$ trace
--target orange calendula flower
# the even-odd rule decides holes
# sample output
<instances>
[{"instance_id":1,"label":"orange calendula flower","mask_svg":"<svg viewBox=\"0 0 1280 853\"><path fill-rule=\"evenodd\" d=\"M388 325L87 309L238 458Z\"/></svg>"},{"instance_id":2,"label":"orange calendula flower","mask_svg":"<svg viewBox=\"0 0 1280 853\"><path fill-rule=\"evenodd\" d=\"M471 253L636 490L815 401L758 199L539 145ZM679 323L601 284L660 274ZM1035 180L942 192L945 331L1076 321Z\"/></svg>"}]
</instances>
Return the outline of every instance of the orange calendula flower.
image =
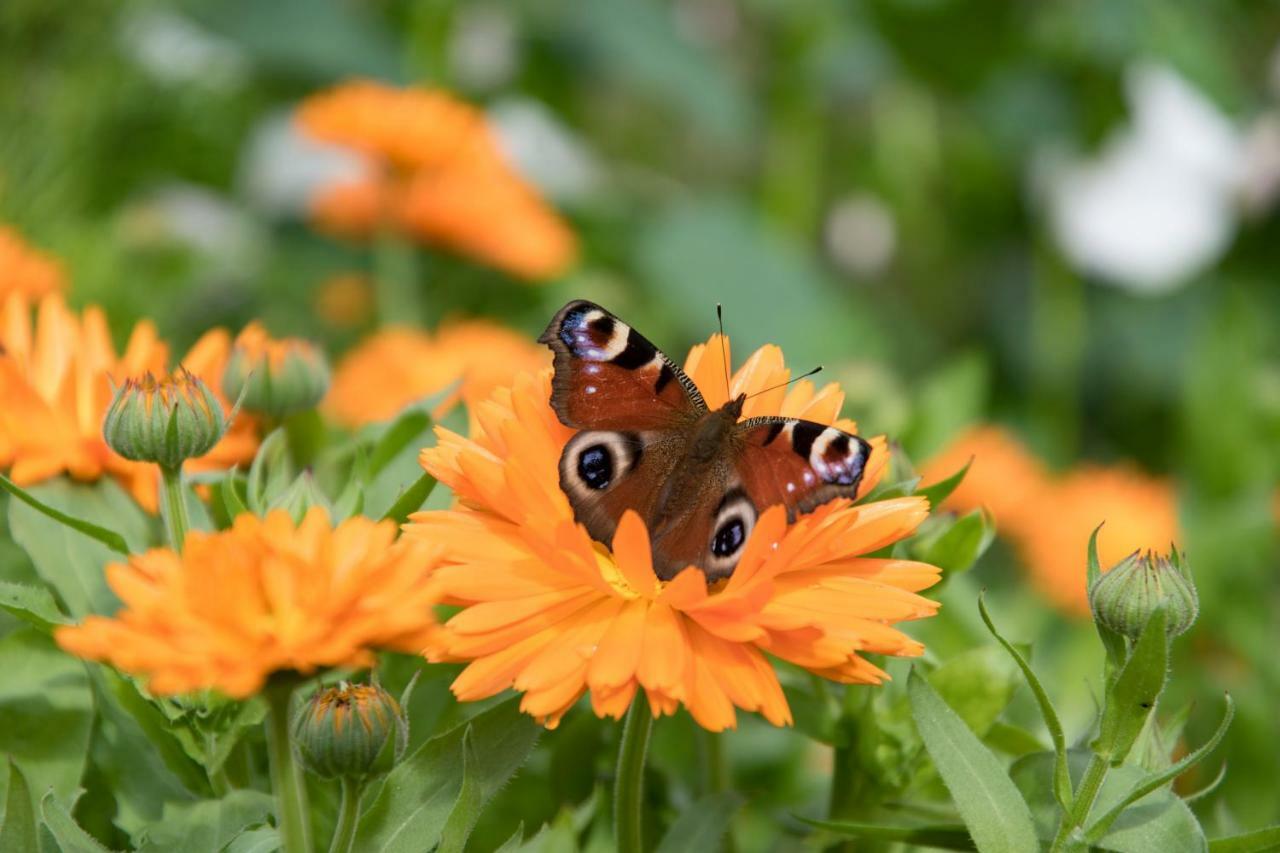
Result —
<instances>
[{"instance_id":1,"label":"orange calendula flower","mask_svg":"<svg viewBox=\"0 0 1280 853\"><path fill-rule=\"evenodd\" d=\"M405 536L443 544L446 562L434 575L447 602L464 608L446 623L430 648L431 658L471 662L452 686L459 700L478 700L512 687L524 693L522 709L552 726L586 691L598 715L621 717L640 688L645 691L655 716L674 713L682 704L705 729L720 730L736 725L736 708L756 711L778 726L791 723L791 713L768 656L780 658L842 683L878 683L887 676L861 654L920 655L922 646L892 626L896 622L931 616L938 605L915 594L938 581L939 569L920 562L866 556L911 534L929 512L925 499L908 497L857 505L848 500L835 500L789 524L782 506L762 513L731 577L709 587L701 570L691 567L665 583L654 574L648 532L636 513L626 513L608 550L577 525L558 481L557 460L572 431L560 424L549 404L551 372L523 375L474 410L478 425L471 439L440 429L440 445L422 452L423 467L455 490L457 509L415 514ZM744 417L769 414L799 417L852 430L855 424L838 418L844 395L833 383L819 390L805 382L749 397ZM713 410L727 400L719 336L693 350L685 366ZM732 378L732 394L760 392L789 376L777 347L763 347ZM885 440L875 438L862 491L872 488L888 461Z\"/></svg>"},{"instance_id":2,"label":"orange calendula flower","mask_svg":"<svg viewBox=\"0 0 1280 853\"><path fill-rule=\"evenodd\" d=\"M55 637L64 649L82 658L103 661L146 679L149 690L164 695L211 688L238 699L257 693L274 672L293 671L308 674L327 667L356 667L372 665L376 649L420 652L434 629L432 609L435 599L429 580L440 550L422 541L396 541L396 525L355 516L333 527L325 511L314 507L297 526L285 511L277 509L264 518L241 514L230 529L215 533L189 532L182 553L160 548L107 567L107 580L124 605L114 618L91 616L80 625L60 628Z\"/></svg>"},{"instance_id":3,"label":"orange calendula flower","mask_svg":"<svg viewBox=\"0 0 1280 853\"><path fill-rule=\"evenodd\" d=\"M327 186L312 201L312 216L321 229L340 236L367 238L388 227L425 242L441 245L525 279L540 280L559 276L575 259L578 244L572 231L507 162L482 111L442 91L416 88L401 89L370 81L351 82L308 99L298 110L299 125L313 137L350 147L366 155L375 167L367 178Z\"/></svg>"},{"instance_id":4,"label":"orange calendula flower","mask_svg":"<svg viewBox=\"0 0 1280 853\"><path fill-rule=\"evenodd\" d=\"M1104 571L1139 549L1167 550L1179 537L1176 501L1171 485L1128 467L1085 466L1074 470L1042 491L1034 506L1041 522L1019 531L1014 538L1038 586L1049 599L1066 611L1083 616L1089 613L1086 591L1086 557L1088 540L1093 530L1103 523L1098 539L1098 558Z\"/></svg>"},{"instance_id":5,"label":"orange calendula flower","mask_svg":"<svg viewBox=\"0 0 1280 853\"><path fill-rule=\"evenodd\" d=\"M350 427L392 418L407 405L437 393L457 382L459 387L435 411L438 416L462 399L470 407L489 397L495 388L508 384L521 372L541 370L550 363L550 353L523 335L489 322L477 320L446 323L435 335L409 328L390 328L380 331L349 352L337 368L325 406L333 417Z\"/></svg>"},{"instance_id":6,"label":"orange calendula flower","mask_svg":"<svg viewBox=\"0 0 1280 853\"><path fill-rule=\"evenodd\" d=\"M965 511L985 506L994 514L1002 534L1014 535L1029 525L1044 522L1038 517L1036 500L1050 480L1044 465L1017 439L1003 428L993 425L979 425L964 433L942 452L928 461L921 469L922 483L936 483L954 474L972 460L964 479L943 505Z\"/></svg>"},{"instance_id":7,"label":"orange calendula flower","mask_svg":"<svg viewBox=\"0 0 1280 853\"><path fill-rule=\"evenodd\" d=\"M108 448L102 433L103 420L113 396L112 384L149 373L167 374L168 350L148 321L135 326L123 353L117 356L102 310L92 306L77 316L57 294L42 298L33 318L29 301L13 293L0 309L0 467L9 467L12 479L20 485L30 485L64 473L78 480L93 481L107 474L119 480L145 509L154 512L158 504L158 469L154 464L128 461ZM251 459L258 443L252 424L238 421L209 453L188 463L188 472L223 467ZM215 329L198 341L182 364L215 389L231 343L227 332Z\"/></svg>"},{"instance_id":8,"label":"orange calendula flower","mask_svg":"<svg viewBox=\"0 0 1280 853\"><path fill-rule=\"evenodd\" d=\"M54 258L28 245L15 230L0 225L0 299L12 293L31 298L37 298L63 290L64 278L61 264Z\"/></svg>"}]
</instances>

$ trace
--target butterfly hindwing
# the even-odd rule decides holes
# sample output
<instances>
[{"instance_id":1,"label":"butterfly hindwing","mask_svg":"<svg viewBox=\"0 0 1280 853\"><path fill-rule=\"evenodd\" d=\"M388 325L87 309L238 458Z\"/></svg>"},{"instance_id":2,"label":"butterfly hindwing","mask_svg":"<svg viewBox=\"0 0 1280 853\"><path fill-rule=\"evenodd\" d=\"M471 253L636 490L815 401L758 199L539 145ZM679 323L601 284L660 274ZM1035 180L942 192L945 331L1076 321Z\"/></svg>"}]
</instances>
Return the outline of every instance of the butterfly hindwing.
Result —
<instances>
[{"instance_id":1,"label":"butterfly hindwing","mask_svg":"<svg viewBox=\"0 0 1280 853\"><path fill-rule=\"evenodd\" d=\"M777 417L756 417L743 422L737 426L742 448L737 459L737 469L742 488L754 506L762 508L776 504L784 504L791 519L837 497L855 497L872 449L864 439L834 427L800 419Z\"/></svg>"},{"instance_id":2,"label":"butterfly hindwing","mask_svg":"<svg viewBox=\"0 0 1280 853\"><path fill-rule=\"evenodd\" d=\"M651 342L609 312L591 302L580 300L569 303L557 313L539 340L554 350L554 373L551 403L563 424L580 429L635 431L670 429L707 410L701 395L690 378Z\"/></svg>"}]
</instances>

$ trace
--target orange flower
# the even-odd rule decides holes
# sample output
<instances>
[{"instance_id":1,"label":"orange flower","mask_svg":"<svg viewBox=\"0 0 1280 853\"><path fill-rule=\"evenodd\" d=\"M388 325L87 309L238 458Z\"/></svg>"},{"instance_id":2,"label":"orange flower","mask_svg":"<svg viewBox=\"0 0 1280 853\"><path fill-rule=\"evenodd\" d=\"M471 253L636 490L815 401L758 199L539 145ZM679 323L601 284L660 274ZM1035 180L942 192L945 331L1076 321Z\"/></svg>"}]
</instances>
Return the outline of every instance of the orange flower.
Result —
<instances>
[{"instance_id":1,"label":"orange flower","mask_svg":"<svg viewBox=\"0 0 1280 853\"><path fill-rule=\"evenodd\" d=\"M434 414L441 415L462 398L471 409L499 386L509 384L518 373L543 369L550 361L550 352L521 335L485 320L446 323L435 335L409 328L390 328L379 331L350 352L336 369L326 405L332 417L352 427L391 418L411 403L440 392L454 382L460 382L458 389L442 402Z\"/></svg>"},{"instance_id":2,"label":"orange flower","mask_svg":"<svg viewBox=\"0 0 1280 853\"><path fill-rule=\"evenodd\" d=\"M273 672L294 671L308 674L325 667L363 667L373 664L375 649L420 652L434 628L432 609L435 597L427 580L438 559L439 549L420 542L397 542L395 524L354 517L333 527L323 509L313 508L297 526L283 509L262 518L247 514L237 517L231 529L215 533L189 532L182 554L159 548L107 567L107 580L125 606L114 618L91 616L82 625L59 628L55 638L64 649L83 658L104 661L148 680L148 689L160 695L212 688L239 699L256 693Z\"/></svg>"},{"instance_id":3,"label":"orange flower","mask_svg":"<svg viewBox=\"0 0 1280 853\"><path fill-rule=\"evenodd\" d=\"M60 292L65 285L61 264L54 258L27 245L15 230L0 225L0 298L14 292L29 298L37 298L52 293Z\"/></svg>"},{"instance_id":4,"label":"orange flower","mask_svg":"<svg viewBox=\"0 0 1280 853\"><path fill-rule=\"evenodd\" d=\"M929 512L925 500L913 496L858 505L848 500L833 501L788 525L782 506L763 512L731 578L709 587L695 567L664 583L653 573L648 533L636 513L624 515L610 550L588 538L558 484L557 457L573 432L560 424L549 405L551 371L522 376L475 409L478 426L470 440L441 428L439 446L422 451L423 467L454 489L460 504L455 510L415 513L405 535L443 544L446 560L435 576L446 601L463 607L443 628L428 651L433 658L471 662L451 687L460 700L478 700L512 687L524 693L522 708L552 727L587 690L596 714L620 718L643 687L655 716L674 713L681 704L708 730L721 730L736 725L735 707L759 712L776 725L790 724L791 713L767 654L793 663L824 677L848 683L879 683L887 675L860 654L920 655L922 646L890 625L934 614L937 605L915 594L937 582L939 571L929 564L866 556L910 534ZM837 419L844 395L833 383L819 390L803 382L749 398L743 416L783 414L854 429L852 422ZM686 367L713 409L726 400L719 336L691 351ZM760 391L788 377L779 349L769 346L757 351L733 377L732 393ZM862 490L874 486L888 461L884 438L877 438Z\"/></svg>"},{"instance_id":5,"label":"orange flower","mask_svg":"<svg viewBox=\"0 0 1280 853\"><path fill-rule=\"evenodd\" d=\"M316 312L325 323L337 329L354 329L365 325L373 315L373 286L369 278L361 272L338 273L324 280L317 290L315 301Z\"/></svg>"},{"instance_id":6,"label":"orange flower","mask_svg":"<svg viewBox=\"0 0 1280 853\"><path fill-rule=\"evenodd\" d=\"M123 355L116 355L102 310L91 306L78 318L57 294L41 299L33 324L30 304L16 293L5 300L0 319L0 467L11 467L10 475L19 485L30 485L66 472L75 479L91 481L108 474L120 481L143 507L154 513L158 502L158 469L152 464L129 461L109 450L102 436L102 422L112 397L112 383L148 373L164 374L169 350L146 320L134 327ZM188 470L216 469L252 458L258 441L252 425L237 422L207 456L188 462ZM227 332L217 329L200 338L183 364L215 390L219 386L220 372L231 343Z\"/></svg>"},{"instance_id":7,"label":"orange flower","mask_svg":"<svg viewBox=\"0 0 1280 853\"><path fill-rule=\"evenodd\" d=\"M921 469L922 483L936 483L954 474L972 460L964 479L942 506L966 511L985 506L993 513L1003 534L1014 535L1031 524L1044 523L1035 506L1038 496L1048 485L1048 475L1042 463L1005 429L992 425L979 425L964 433L942 452L928 461Z\"/></svg>"},{"instance_id":8,"label":"orange flower","mask_svg":"<svg viewBox=\"0 0 1280 853\"><path fill-rule=\"evenodd\" d=\"M366 179L339 183L323 189L312 201L312 215L320 229L344 237L368 238L388 226L424 242L439 244L525 279L538 280L556 277L572 263L577 251L574 233L505 161L483 113L439 90L400 89L369 81L354 81L308 99L298 111L298 123L314 137L356 149L370 158L375 168Z\"/></svg>"},{"instance_id":9,"label":"orange flower","mask_svg":"<svg viewBox=\"0 0 1280 853\"><path fill-rule=\"evenodd\" d=\"M1089 613L1086 592L1086 562L1088 538L1094 529L1105 522L1098 537L1098 558L1104 571L1138 549L1166 550L1179 536L1175 496L1169 482L1155 479L1129 467L1086 466L1078 468L1044 490L1033 508L1040 522L1020 530L1015 540L1038 586L1049 599L1068 612L1085 617Z\"/></svg>"}]
</instances>

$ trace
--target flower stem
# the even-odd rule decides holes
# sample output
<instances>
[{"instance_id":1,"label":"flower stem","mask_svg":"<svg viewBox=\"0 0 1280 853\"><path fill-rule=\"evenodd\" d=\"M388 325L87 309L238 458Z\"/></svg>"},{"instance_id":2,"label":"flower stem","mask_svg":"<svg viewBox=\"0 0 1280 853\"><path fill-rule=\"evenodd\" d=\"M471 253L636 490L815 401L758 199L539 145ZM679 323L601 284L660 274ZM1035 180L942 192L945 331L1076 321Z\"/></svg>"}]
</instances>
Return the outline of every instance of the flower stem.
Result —
<instances>
[{"instance_id":1,"label":"flower stem","mask_svg":"<svg viewBox=\"0 0 1280 853\"><path fill-rule=\"evenodd\" d=\"M645 693L642 688L637 694L625 718L614 785L614 825L616 849L621 853L642 853L642 819L644 796L644 772L647 752L653 721Z\"/></svg>"},{"instance_id":2,"label":"flower stem","mask_svg":"<svg viewBox=\"0 0 1280 853\"><path fill-rule=\"evenodd\" d=\"M272 785L276 800L277 815L283 850L287 853L312 853L309 837L309 813L306 798L305 782L294 758L290 735L289 705L293 690L293 684L269 685L264 694L268 703L268 713L265 721Z\"/></svg>"},{"instance_id":3,"label":"flower stem","mask_svg":"<svg viewBox=\"0 0 1280 853\"><path fill-rule=\"evenodd\" d=\"M361 798L364 786L363 780L343 777L341 781L341 800L338 820L328 853L348 853L352 851L361 808Z\"/></svg>"},{"instance_id":4,"label":"flower stem","mask_svg":"<svg viewBox=\"0 0 1280 853\"><path fill-rule=\"evenodd\" d=\"M178 552L182 551L186 533L190 526L182 480L181 464L175 467L161 466L163 490L163 514L171 547Z\"/></svg>"},{"instance_id":5,"label":"flower stem","mask_svg":"<svg viewBox=\"0 0 1280 853\"><path fill-rule=\"evenodd\" d=\"M1065 815L1051 847L1052 852L1083 849L1084 843L1082 832L1093 804L1104 782L1110 763L1110 756L1094 753L1072 800L1071 807Z\"/></svg>"},{"instance_id":6,"label":"flower stem","mask_svg":"<svg viewBox=\"0 0 1280 853\"><path fill-rule=\"evenodd\" d=\"M397 324L402 325L420 323L425 319L424 305L418 287L417 259L413 245L392 227L386 227L379 234L374 247L375 287L376 308L379 319L384 324Z\"/></svg>"}]
</instances>

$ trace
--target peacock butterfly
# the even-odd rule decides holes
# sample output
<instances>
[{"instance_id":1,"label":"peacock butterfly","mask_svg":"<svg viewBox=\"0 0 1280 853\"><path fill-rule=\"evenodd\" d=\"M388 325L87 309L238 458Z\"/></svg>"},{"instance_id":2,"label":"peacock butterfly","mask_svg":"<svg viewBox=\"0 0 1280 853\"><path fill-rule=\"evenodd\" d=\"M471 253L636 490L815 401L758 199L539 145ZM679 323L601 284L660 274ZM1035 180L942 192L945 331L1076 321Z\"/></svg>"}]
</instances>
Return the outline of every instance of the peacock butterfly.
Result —
<instances>
[{"instance_id":1,"label":"peacock butterfly","mask_svg":"<svg viewBox=\"0 0 1280 853\"><path fill-rule=\"evenodd\" d=\"M628 508L640 514L650 532L654 569L659 578L668 580L690 565L700 568L710 582L732 574L758 516L769 506L783 504L790 520L834 498L855 495L871 451L865 439L817 422L782 417L741 418L746 395L741 394L713 412L690 377L643 336L597 304L577 299L558 311L539 340L555 352L551 404L561 423L578 431L566 444L559 460L559 481L577 519L595 540L609 545L622 516Z\"/></svg>"}]
</instances>

